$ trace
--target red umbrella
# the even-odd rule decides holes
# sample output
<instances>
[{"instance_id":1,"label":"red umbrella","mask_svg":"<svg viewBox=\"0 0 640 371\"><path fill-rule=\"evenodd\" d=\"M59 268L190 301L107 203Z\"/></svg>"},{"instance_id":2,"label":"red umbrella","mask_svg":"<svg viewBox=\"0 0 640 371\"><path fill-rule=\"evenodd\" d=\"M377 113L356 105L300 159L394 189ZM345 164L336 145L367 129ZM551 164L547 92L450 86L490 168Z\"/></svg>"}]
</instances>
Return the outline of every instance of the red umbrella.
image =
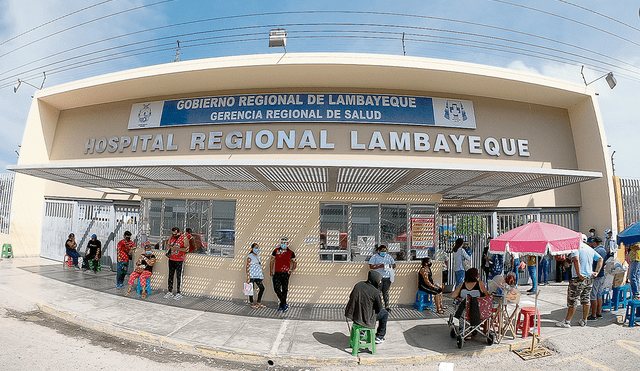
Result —
<instances>
[{"instance_id":1,"label":"red umbrella","mask_svg":"<svg viewBox=\"0 0 640 371\"><path fill-rule=\"evenodd\" d=\"M513 229L491 240L490 245L490 252L504 255L505 251L520 253L528 255L541 256L548 252L553 255L569 254L579 249L581 238L581 233L553 224L545 223L536 221Z\"/></svg>"}]
</instances>

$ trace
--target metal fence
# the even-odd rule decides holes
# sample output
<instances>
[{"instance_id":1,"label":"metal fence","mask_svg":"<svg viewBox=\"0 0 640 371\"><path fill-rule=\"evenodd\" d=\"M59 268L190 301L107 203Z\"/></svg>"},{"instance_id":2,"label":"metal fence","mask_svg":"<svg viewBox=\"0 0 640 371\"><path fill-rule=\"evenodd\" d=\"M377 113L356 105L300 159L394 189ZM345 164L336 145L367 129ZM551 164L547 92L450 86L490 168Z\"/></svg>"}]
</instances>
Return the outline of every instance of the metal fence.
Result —
<instances>
[{"instance_id":1,"label":"metal fence","mask_svg":"<svg viewBox=\"0 0 640 371\"><path fill-rule=\"evenodd\" d=\"M538 220L544 222L556 224L577 231L579 230L578 209L539 209L537 210L505 211L497 212L462 212L440 211L438 217L439 229L439 247L444 247L451 252L457 238L463 238L469 243L473 267L481 268L482 252L486 245L487 237L500 235L519 226ZM518 273L518 282L524 285L529 279L529 273L525 270ZM455 277L449 272L447 284L452 286L455 282ZM550 269L550 277L555 273L555 268L553 263ZM453 262L453 254L450 254L450 262Z\"/></svg>"},{"instance_id":2,"label":"metal fence","mask_svg":"<svg viewBox=\"0 0 640 371\"><path fill-rule=\"evenodd\" d=\"M102 256L101 261L103 268L110 267L115 270L117 263L117 255L116 246L125 230L130 230L135 238L139 231L139 206L129 205L116 205L109 203L97 203L76 201L54 200L46 200L44 205L41 247L41 256L61 261L66 253L64 245L69 233L75 233L79 252L84 253L87 244L92 234L96 234L98 238L102 243Z\"/></svg>"},{"instance_id":3,"label":"metal fence","mask_svg":"<svg viewBox=\"0 0 640 371\"><path fill-rule=\"evenodd\" d=\"M640 221L640 180L636 179L627 179L621 178L621 192L623 207L624 223L626 227Z\"/></svg>"},{"instance_id":4,"label":"metal fence","mask_svg":"<svg viewBox=\"0 0 640 371\"><path fill-rule=\"evenodd\" d=\"M9 234L10 221L11 217L11 205L14 182L15 175L12 173L8 174L0 174L0 233L5 234Z\"/></svg>"}]
</instances>

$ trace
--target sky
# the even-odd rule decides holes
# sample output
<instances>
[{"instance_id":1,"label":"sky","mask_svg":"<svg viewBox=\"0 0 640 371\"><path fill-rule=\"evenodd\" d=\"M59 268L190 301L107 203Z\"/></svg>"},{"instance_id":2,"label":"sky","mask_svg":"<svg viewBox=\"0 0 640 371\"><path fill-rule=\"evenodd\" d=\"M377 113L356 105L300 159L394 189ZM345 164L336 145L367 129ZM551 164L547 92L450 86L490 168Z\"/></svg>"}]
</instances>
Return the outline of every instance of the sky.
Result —
<instances>
[{"instance_id":1,"label":"sky","mask_svg":"<svg viewBox=\"0 0 640 371\"><path fill-rule=\"evenodd\" d=\"M111 0L0 0L0 134L4 142L0 149L0 173L7 172L5 166L16 164L33 92L42 85L45 72L44 88L76 80L139 67L173 62L176 58L178 43L180 39L179 60L282 52L268 47L268 30L281 26L288 31L287 52L355 52L415 56L475 63L529 72L576 83L584 83L580 67L584 65L584 78L589 82L612 71L618 84L611 90L603 78L590 84L599 95L598 101L610 150L614 154L615 174L625 178L640 179L640 158L637 154L640 120L635 110L640 103L640 28L639 3L627 0L523 0L335 1L297 1ZM19 78L36 87L24 83L13 93ZM405 32L404 50L401 38Z\"/></svg>"}]
</instances>

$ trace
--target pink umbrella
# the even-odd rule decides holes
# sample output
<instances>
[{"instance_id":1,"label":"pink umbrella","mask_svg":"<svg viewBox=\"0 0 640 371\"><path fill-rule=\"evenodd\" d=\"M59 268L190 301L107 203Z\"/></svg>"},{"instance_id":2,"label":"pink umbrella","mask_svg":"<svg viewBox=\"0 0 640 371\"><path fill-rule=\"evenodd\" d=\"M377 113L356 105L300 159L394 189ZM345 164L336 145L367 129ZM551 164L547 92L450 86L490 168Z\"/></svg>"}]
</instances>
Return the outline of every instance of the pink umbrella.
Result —
<instances>
[{"instance_id":1,"label":"pink umbrella","mask_svg":"<svg viewBox=\"0 0 640 371\"><path fill-rule=\"evenodd\" d=\"M578 250L581 240L581 233L553 224L545 223L536 221L513 229L491 240L490 245L490 252L503 255L506 251L520 253L527 255L542 256L547 252L553 255L569 254Z\"/></svg>"}]
</instances>

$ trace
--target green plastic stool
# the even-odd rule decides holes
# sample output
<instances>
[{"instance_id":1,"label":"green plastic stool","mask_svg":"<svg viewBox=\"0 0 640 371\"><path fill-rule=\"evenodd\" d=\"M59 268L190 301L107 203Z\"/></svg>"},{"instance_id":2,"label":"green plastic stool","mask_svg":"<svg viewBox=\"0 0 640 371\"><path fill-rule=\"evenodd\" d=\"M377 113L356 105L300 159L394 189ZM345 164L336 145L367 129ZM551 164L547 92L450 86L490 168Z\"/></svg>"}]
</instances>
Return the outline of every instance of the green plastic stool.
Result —
<instances>
[{"instance_id":1,"label":"green plastic stool","mask_svg":"<svg viewBox=\"0 0 640 371\"><path fill-rule=\"evenodd\" d=\"M12 245L10 244L3 244L2 253L2 258L13 258Z\"/></svg>"},{"instance_id":2,"label":"green plastic stool","mask_svg":"<svg viewBox=\"0 0 640 371\"><path fill-rule=\"evenodd\" d=\"M350 336L350 346L352 349L352 355L357 356L359 349L369 348L374 356L376 352L375 345L375 336L374 329L367 328L359 325L353 322L353 325ZM364 338L362 341L360 335L362 330L364 333Z\"/></svg>"}]
</instances>

